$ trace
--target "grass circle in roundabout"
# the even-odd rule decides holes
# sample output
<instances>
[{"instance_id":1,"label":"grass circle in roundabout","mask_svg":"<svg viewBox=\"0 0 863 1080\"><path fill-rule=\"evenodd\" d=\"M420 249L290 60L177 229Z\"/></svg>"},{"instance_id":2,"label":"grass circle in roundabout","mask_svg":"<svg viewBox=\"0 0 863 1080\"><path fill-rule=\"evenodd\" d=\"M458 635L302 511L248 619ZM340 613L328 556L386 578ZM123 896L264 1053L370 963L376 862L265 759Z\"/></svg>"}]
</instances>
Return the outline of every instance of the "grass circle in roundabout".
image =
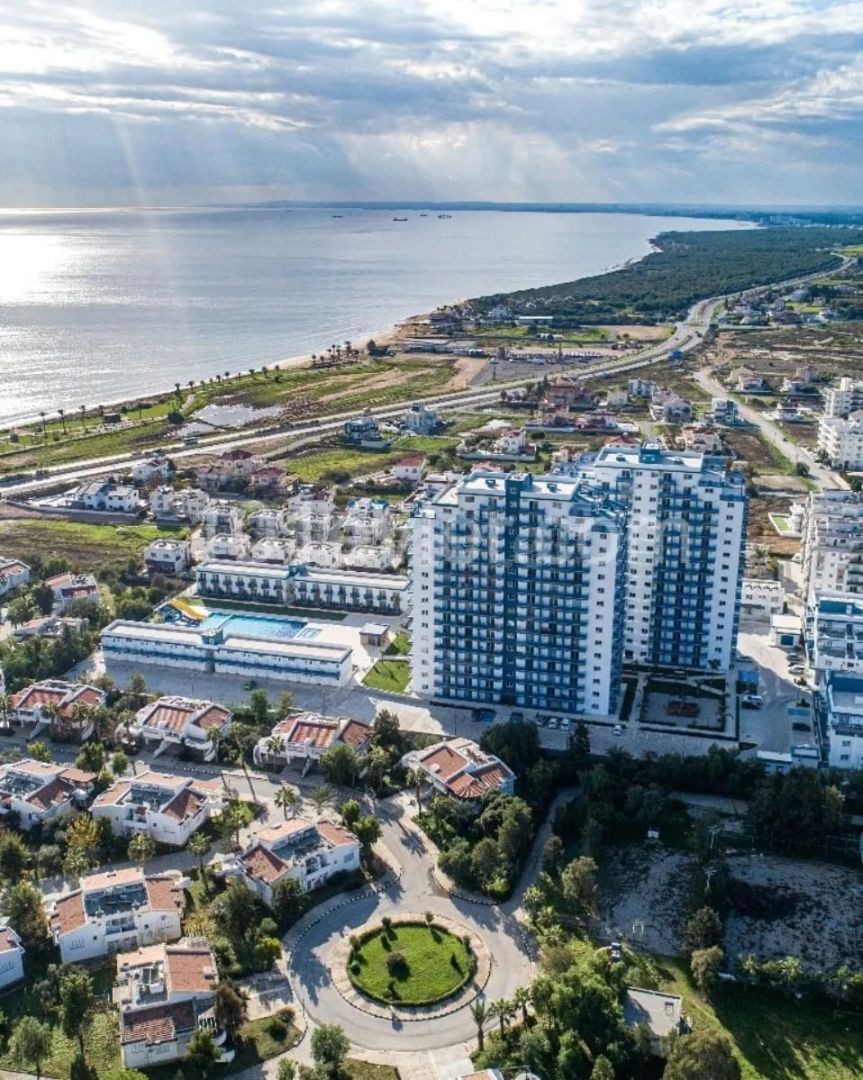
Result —
<instances>
[{"instance_id":1,"label":"grass circle in roundabout","mask_svg":"<svg viewBox=\"0 0 863 1080\"><path fill-rule=\"evenodd\" d=\"M358 991L379 1002L400 1006L423 1006L443 1001L460 991L471 979L476 968L476 959L470 946L461 938L440 926L423 922L393 922L372 929L352 940L352 948L347 961L348 974L353 985Z\"/></svg>"}]
</instances>

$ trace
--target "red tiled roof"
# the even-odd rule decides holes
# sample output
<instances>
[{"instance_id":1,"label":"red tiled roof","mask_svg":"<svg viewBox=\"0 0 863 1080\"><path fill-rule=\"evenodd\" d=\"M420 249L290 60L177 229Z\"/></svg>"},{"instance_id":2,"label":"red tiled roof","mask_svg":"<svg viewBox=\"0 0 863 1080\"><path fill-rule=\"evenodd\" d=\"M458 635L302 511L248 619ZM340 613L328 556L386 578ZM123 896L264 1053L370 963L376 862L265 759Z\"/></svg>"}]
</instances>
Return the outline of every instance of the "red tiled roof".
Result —
<instances>
[{"instance_id":1,"label":"red tiled roof","mask_svg":"<svg viewBox=\"0 0 863 1080\"><path fill-rule=\"evenodd\" d=\"M96 774L73 767L69 767L62 770L61 777L77 785L88 785L93 783L97 778Z\"/></svg>"},{"instance_id":2,"label":"red tiled roof","mask_svg":"<svg viewBox=\"0 0 863 1080\"><path fill-rule=\"evenodd\" d=\"M296 744L309 744L316 747L326 747L331 744L337 734L337 724L331 722L315 721L299 718L293 727L289 735L290 742Z\"/></svg>"},{"instance_id":3,"label":"red tiled roof","mask_svg":"<svg viewBox=\"0 0 863 1080\"><path fill-rule=\"evenodd\" d=\"M329 822L322 821L318 823L318 831L323 838L335 846L342 846L356 844L358 839L353 833L343 826Z\"/></svg>"},{"instance_id":4,"label":"red tiled roof","mask_svg":"<svg viewBox=\"0 0 863 1080\"><path fill-rule=\"evenodd\" d=\"M175 731L181 730L185 725L195 710L193 706L174 703L169 704L157 701L142 722L144 727L160 727Z\"/></svg>"},{"instance_id":5,"label":"red tiled roof","mask_svg":"<svg viewBox=\"0 0 863 1080\"><path fill-rule=\"evenodd\" d=\"M216 959L209 947L196 948L167 946L165 950L165 962L170 993L189 992L201 992L213 989L217 981Z\"/></svg>"},{"instance_id":6,"label":"red tiled roof","mask_svg":"<svg viewBox=\"0 0 863 1080\"><path fill-rule=\"evenodd\" d=\"M147 877L145 883L151 909L155 911L169 911L182 909L183 903L182 891L177 887L177 880L174 876Z\"/></svg>"},{"instance_id":7,"label":"red tiled roof","mask_svg":"<svg viewBox=\"0 0 863 1080\"><path fill-rule=\"evenodd\" d=\"M68 695L66 689L44 687L39 684L34 684L23 689L12 697L12 709L33 709L41 705L58 704Z\"/></svg>"},{"instance_id":8,"label":"red tiled roof","mask_svg":"<svg viewBox=\"0 0 863 1080\"><path fill-rule=\"evenodd\" d=\"M116 805L127 793L131 789L131 784L127 781L117 781L109 788L98 795L93 804L95 806L101 806Z\"/></svg>"},{"instance_id":9,"label":"red tiled roof","mask_svg":"<svg viewBox=\"0 0 863 1080\"><path fill-rule=\"evenodd\" d=\"M121 1014L121 1040L124 1044L138 1042L157 1044L173 1041L180 1032L192 1031L197 1026L193 1002L184 1002L177 1004L161 1004Z\"/></svg>"},{"instance_id":10,"label":"red tiled roof","mask_svg":"<svg viewBox=\"0 0 863 1080\"><path fill-rule=\"evenodd\" d=\"M20 949L20 943L14 931L7 927L0 929L0 952Z\"/></svg>"},{"instance_id":11,"label":"red tiled roof","mask_svg":"<svg viewBox=\"0 0 863 1080\"><path fill-rule=\"evenodd\" d=\"M370 730L367 724L351 719L342 731L340 736L341 741L352 747L356 747L361 745L370 737Z\"/></svg>"},{"instance_id":12,"label":"red tiled roof","mask_svg":"<svg viewBox=\"0 0 863 1080\"><path fill-rule=\"evenodd\" d=\"M189 788L184 788L164 807L162 812L166 815L180 821L193 817L199 812L204 803L203 798Z\"/></svg>"},{"instance_id":13,"label":"red tiled roof","mask_svg":"<svg viewBox=\"0 0 863 1080\"><path fill-rule=\"evenodd\" d=\"M208 730L222 727L231 719L231 711L213 703L196 718L195 724L203 730Z\"/></svg>"},{"instance_id":14,"label":"red tiled roof","mask_svg":"<svg viewBox=\"0 0 863 1080\"><path fill-rule=\"evenodd\" d=\"M52 918L52 924L58 929L61 934L67 934L85 925L86 920L81 890L61 898L56 902Z\"/></svg>"},{"instance_id":15,"label":"red tiled roof","mask_svg":"<svg viewBox=\"0 0 863 1080\"><path fill-rule=\"evenodd\" d=\"M466 765L466 759L446 744L443 744L427 755L421 758L421 762L424 768L438 776L444 781Z\"/></svg>"},{"instance_id":16,"label":"red tiled roof","mask_svg":"<svg viewBox=\"0 0 863 1080\"><path fill-rule=\"evenodd\" d=\"M58 777L40 789L31 794L26 801L37 809L44 811L55 805L60 805L69 800L74 789L72 784Z\"/></svg>"},{"instance_id":17,"label":"red tiled roof","mask_svg":"<svg viewBox=\"0 0 863 1080\"><path fill-rule=\"evenodd\" d=\"M261 845L259 844L243 855L242 860L247 872L250 876L271 884L284 874L287 864Z\"/></svg>"}]
</instances>

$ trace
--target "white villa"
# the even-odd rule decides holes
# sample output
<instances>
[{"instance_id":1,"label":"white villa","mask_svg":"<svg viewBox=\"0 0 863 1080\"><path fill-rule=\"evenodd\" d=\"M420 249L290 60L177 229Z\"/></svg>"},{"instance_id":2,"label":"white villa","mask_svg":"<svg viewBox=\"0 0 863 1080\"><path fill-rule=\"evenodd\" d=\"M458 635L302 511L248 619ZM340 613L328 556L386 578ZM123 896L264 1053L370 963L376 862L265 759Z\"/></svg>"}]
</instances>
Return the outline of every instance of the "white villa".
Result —
<instances>
[{"instance_id":1,"label":"white villa","mask_svg":"<svg viewBox=\"0 0 863 1080\"><path fill-rule=\"evenodd\" d=\"M444 740L423 750L408 752L401 761L405 768L417 768L424 773L428 782L440 793L467 800L478 799L489 790L499 790L507 794L514 794L515 776L511 769L496 756L488 754L472 741L464 737Z\"/></svg>"},{"instance_id":2,"label":"white villa","mask_svg":"<svg viewBox=\"0 0 863 1080\"><path fill-rule=\"evenodd\" d=\"M221 534L235 535L243 533L243 514L238 506L225 500L216 500L208 504L202 515L201 522L204 535L208 539Z\"/></svg>"},{"instance_id":3,"label":"white villa","mask_svg":"<svg viewBox=\"0 0 863 1080\"><path fill-rule=\"evenodd\" d=\"M30 579L30 567L16 559L8 559L0 557L0 597L4 596L13 591L17 588L28 583Z\"/></svg>"},{"instance_id":4,"label":"white villa","mask_svg":"<svg viewBox=\"0 0 863 1080\"><path fill-rule=\"evenodd\" d=\"M23 960L25 949L17 932L10 926L7 918L3 916L0 920L0 991L18 982L24 978Z\"/></svg>"},{"instance_id":5,"label":"white villa","mask_svg":"<svg viewBox=\"0 0 863 1080\"><path fill-rule=\"evenodd\" d=\"M59 680L46 680L31 685L12 695L10 703L10 717L22 726L31 725L29 738L33 738L46 727L50 726L53 736L65 735L84 742L93 732L92 711L104 704L105 692L87 684L72 683Z\"/></svg>"},{"instance_id":6,"label":"white villa","mask_svg":"<svg viewBox=\"0 0 863 1080\"><path fill-rule=\"evenodd\" d=\"M225 856L222 860L222 872L227 875L239 876L268 906L272 905L274 888L281 879L292 876L306 892L324 884L336 874L359 869L361 846L356 836L343 826L327 821L312 822L302 818L294 818L257 831L250 846L237 856Z\"/></svg>"},{"instance_id":7,"label":"white villa","mask_svg":"<svg viewBox=\"0 0 863 1080\"><path fill-rule=\"evenodd\" d=\"M200 522L210 501L209 495L198 488L185 488L177 490L169 486L160 486L150 493L149 504L151 513L155 519L173 522L186 522L194 525Z\"/></svg>"},{"instance_id":8,"label":"white villa","mask_svg":"<svg viewBox=\"0 0 863 1080\"><path fill-rule=\"evenodd\" d=\"M173 471L173 467L169 459L165 457L154 457L135 462L132 467L132 479L137 484L146 484L157 478L162 479L168 479Z\"/></svg>"},{"instance_id":9,"label":"white villa","mask_svg":"<svg viewBox=\"0 0 863 1080\"><path fill-rule=\"evenodd\" d=\"M162 697L138 710L134 723L130 727L130 734L140 736L147 743L157 743L156 754L169 748L182 746L197 752L205 762L215 759L217 747L212 734L222 736L230 733L232 714L228 709L209 701L194 700L181 697Z\"/></svg>"},{"instance_id":10,"label":"white villa","mask_svg":"<svg viewBox=\"0 0 863 1080\"><path fill-rule=\"evenodd\" d=\"M191 562L191 546L189 541L169 538L160 538L151 542L145 550L144 561L148 571L152 574L161 573L171 577L175 577L189 569Z\"/></svg>"},{"instance_id":11,"label":"white villa","mask_svg":"<svg viewBox=\"0 0 863 1080\"><path fill-rule=\"evenodd\" d=\"M105 818L110 822L112 834L128 837L142 832L158 843L179 847L184 846L192 834L222 808L224 791L220 779L203 779L148 771L129 778L118 778L93 801L91 812L94 818Z\"/></svg>"},{"instance_id":12,"label":"white villa","mask_svg":"<svg viewBox=\"0 0 863 1080\"><path fill-rule=\"evenodd\" d=\"M291 530L286 509L261 508L251 513L247 519L246 525L250 535L256 538L276 538L290 535Z\"/></svg>"},{"instance_id":13,"label":"white villa","mask_svg":"<svg viewBox=\"0 0 863 1080\"><path fill-rule=\"evenodd\" d=\"M75 574L67 572L46 580L46 584L51 588L54 595L54 612L60 614L75 600L87 600L100 603L99 587L95 577L89 574Z\"/></svg>"},{"instance_id":14,"label":"white villa","mask_svg":"<svg viewBox=\"0 0 863 1080\"><path fill-rule=\"evenodd\" d=\"M393 531L392 516L389 502L385 499L364 497L351 500L347 505L347 511L343 526L345 535L355 544L373 544L381 542Z\"/></svg>"},{"instance_id":15,"label":"white villa","mask_svg":"<svg viewBox=\"0 0 863 1080\"><path fill-rule=\"evenodd\" d=\"M117 955L117 978L112 998L120 1011L120 1035L123 1066L128 1069L139 1069L179 1060L185 1057L192 1034L200 1028L210 1031L220 1048L227 1037L217 1029L212 1007L218 979L216 960L209 944L203 939L183 939L173 944L160 943ZM221 1062L233 1060L235 1050L222 1051Z\"/></svg>"},{"instance_id":16,"label":"white villa","mask_svg":"<svg viewBox=\"0 0 863 1080\"><path fill-rule=\"evenodd\" d=\"M245 533L219 533L206 540L207 557L213 560L227 559L232 560L244 560L249 556L251 545L250 539Z\"/></svg>"},{"instance_id":17,"label":"white villa","mask_svg":"<svg viewBox=\"0 0 863 1080\"><path fill-rule=\"evenodd\" d=\"M48 763L28 758L16 762L0 765L0 815L15 814L22 829L28 830L73 810L85 807L95 785L96 775L62 763Z\"/></svg>"},{"instance_id":18,"label":"white villa","mask_svg":"<svg viewBox=\"0 0 863 1080\"><path fill-rule=\"evenodd\" d=\"M53 939L59 948L62 963L80 962L164 941L177 940L181 935L181 917L184 903L183 880L179 870L147 876L141 868L127 868L83 876L78 889L57 899L50 905L49 916Z\"/></svg>"},{"instance_id":19,"label":"white villa","mask_svg":"<svg viewBox=\"0 0 863 1080\"><path fill-rule=\"evenodd\" d=\"M136 513L141 507L140 491L135 487L102 480L91 480L85 482L68 493L65 501L69 506L98 512L115 512L127 514Z\"/></svg>"},{"instance_id":20,"label":"white villa","mask_svg":"<svg viewBox=\"0 0 863 1080\"><path fill-rule=\"evenodd\" d=\"M313 713L303 712L280 721L272 730L270 735L259 739L253 751L253 759L256 765L287 765L297 761L304 762L307 768L333 746L342 743L350 746L360 753L367 747L370 736L370 730L367 724L357 719L325 717Z\"/></svg>"}]
</instances>

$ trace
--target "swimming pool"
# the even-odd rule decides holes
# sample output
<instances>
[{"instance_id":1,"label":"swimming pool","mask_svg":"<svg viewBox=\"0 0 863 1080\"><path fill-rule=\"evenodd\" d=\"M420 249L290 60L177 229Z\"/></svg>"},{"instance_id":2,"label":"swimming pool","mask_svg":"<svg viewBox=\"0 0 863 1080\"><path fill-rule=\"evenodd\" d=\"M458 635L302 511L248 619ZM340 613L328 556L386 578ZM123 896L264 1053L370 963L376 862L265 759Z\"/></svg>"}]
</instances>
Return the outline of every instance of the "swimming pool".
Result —
<instances>
[{"instance_id":1,"label":"swimming pool","mask_svg":"<svg viewBox=\"0 0 863 1080\"><path fill-rule=\"evenodd\" d=\"M318 631L301 620L286 617L255 614L241 614L231 611L210 610L208 616L199 628L206 633L221 628L224 636L246 637L270 640L289 640L295 638L312 638L317 636Z\"/></svg>"}]
</instances>

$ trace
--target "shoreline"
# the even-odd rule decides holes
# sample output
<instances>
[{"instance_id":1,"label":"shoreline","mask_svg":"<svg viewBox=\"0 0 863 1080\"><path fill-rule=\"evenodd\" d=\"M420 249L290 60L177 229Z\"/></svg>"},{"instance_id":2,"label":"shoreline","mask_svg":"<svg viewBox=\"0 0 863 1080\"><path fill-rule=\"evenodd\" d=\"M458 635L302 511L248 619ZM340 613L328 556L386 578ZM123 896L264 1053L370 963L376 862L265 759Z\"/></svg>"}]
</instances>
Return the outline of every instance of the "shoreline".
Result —
<instances>
[{"instance_id":1,"label":"shoreline","mask_svg":"<svg viewBox=\"0 0 863 1080\"><path fill-rule=\"evenodd\" d=\"M248 374L250 370L287 370L311 366L312 353L297 354L264 364L253 365L232 373L225 383L226 394L230 391L230 381ZM596 272L571 279L575 281L586 281L622 271L635 265L661 249L658 241L661 231L648 238L646 251L610 265ZM407 314L397 321L379 330L363 334L364 341L373 340L382 345L392 345L399 339L399 328L410 322L427 318L431 311ZM146 406L157 403L173 392L173 387L168 386L145 395L127 396L100 403L103 409L117 411L124 406L130 409L139 402ZM433 311L443 307L454 307L485 296L502 296L521 291L553 287L563 282L551 282L498 293L481 293L475 297L444 301ZM11 422L0 421L0 432L15 432L39 427L42 417L38 412L32 416ZM193 386L181 386L180 390L186 395L194 392L196 387L212 385L215 377L196 379ZM757 222L740 221L740 229L761 228ZM79 405L65 408L67 418L76 417ZM58 409L46 413L46 420L56 421L59 416ZM88 409L86 414L89 418L97 415L98 409ZM669 213L655 217L677 217Z\"/></svg>"}]
</instances>

